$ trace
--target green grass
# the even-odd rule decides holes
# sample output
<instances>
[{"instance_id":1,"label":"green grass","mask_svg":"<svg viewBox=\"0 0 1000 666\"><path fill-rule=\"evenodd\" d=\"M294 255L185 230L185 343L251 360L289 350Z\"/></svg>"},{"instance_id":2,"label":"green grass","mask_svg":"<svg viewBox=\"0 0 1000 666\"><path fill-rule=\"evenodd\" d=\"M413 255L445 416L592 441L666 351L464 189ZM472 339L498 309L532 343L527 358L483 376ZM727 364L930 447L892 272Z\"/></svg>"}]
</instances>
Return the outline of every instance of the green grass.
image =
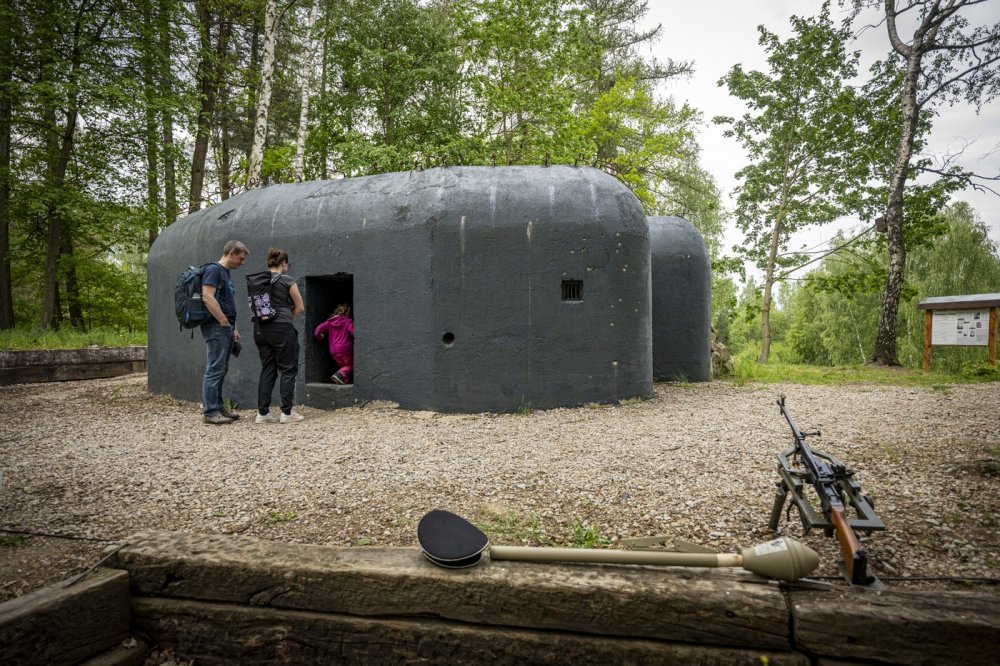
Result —
<instances>
[{"instance_id":1,"label":"green grass","mask_svg":"<svg viewBox=\"0 0 1000 666\"><path fill-rule=\"evenodd\" d=\"M609 539L602 535L600 526L595 524L586 525L578 519L574 523L572 527L573 534L571 546L579 548L597 548L606 546L610 543Z\"/></svg>"},{"instance_id":2,"label":"green grass","mask_svg":"<svg viewBox=\"0 0 1000 666\"><path fill-rule=\"evenodd\" d=\"M65 349L85 348L94 345L102 348L136 346L144 346L148 343L146 330L132 332L109 329L95 329L88 331L81 331L66 328L56 331L37 328L14 328L16 329L0 330L0 350Z\"/></svg>"},{"instance_id":3,"label":"green grass","mask_svg":"<svg viewBox=\"0 0 1000 666\"><path fill-rule=\"evenodd\" d=\"M23 534L5 534L0 536L0 548L16 548L25 545L30 537Z\"/></svg>"},{"instance_id":4,"label":"green grass","mask_svg":"<svg viewBox=\"0 0 1000 666\"><path fill-rule=\"evenodd\" d=\"M858 383L868 383L925 387L937 391L947 393L954 384L987 382L1000 380L1000 372L978 369L960 374L925 373L916 370L870 366L848 366L826 367L774 362L762 364L748 358L738 358L735 362L734 375L726 380L740 386L750 382L840 385Z\"/></svg>"},{"instance_id":5,"label":"green grass","mask_svg":"<svg viewBox=\"0 0 1000 666\"><path fill-rule=\"evenodd\" d=\"M293 511L271 511L268 517L265 521L266 524L271 525L295 521L297 517Z\"/></svg>"},{"instance_id":6,"label":"green grass","mask_svg":"<svg viewBox=\"0 0 1000 666\"><path fill-rule=\"evenodd\" d=\"M513 541L518 543L535 545L549 542L542 528L540 518L534 513L530 513L524 516L511 511L507 512L489 511L476 522L477 527L487 534L494 543L505 541Z\"/></svg>"}]
</instances>

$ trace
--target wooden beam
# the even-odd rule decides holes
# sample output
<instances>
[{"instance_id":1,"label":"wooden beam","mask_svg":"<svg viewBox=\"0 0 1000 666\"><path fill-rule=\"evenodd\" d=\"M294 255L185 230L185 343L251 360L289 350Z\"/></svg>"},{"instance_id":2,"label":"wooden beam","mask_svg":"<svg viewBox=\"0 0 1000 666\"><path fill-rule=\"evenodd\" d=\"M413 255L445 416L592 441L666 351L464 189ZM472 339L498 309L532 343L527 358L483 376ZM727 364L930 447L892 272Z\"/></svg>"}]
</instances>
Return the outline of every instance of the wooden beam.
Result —
<instances>
[{"instance_id":1,"label":"wooden beam","mask_svg":"<svg viewBox=\"0 0 1000 666\"><path fill-rule=\"evenodd\" d=\"M988 350L988 364L995 365L997 361L998 333L998 310L1000 310L997 306L990 307L988 342L987 346Z\"/></svg>"},{"instance_id":2,"label":"wooden beam","mask_svg":"<svg viewBox=\"0 0 1000 666\"><path fill-rule=\"evenodd\" d=\"M872 591L862 588L838 586L828 591L789 592L797 647L819 656L894 664L996 664L996 651L1000 641L1000 596L978 592L934 592L895 590Z\"/></svg>"},{"instance_id":3,"label":"wooden beam","mask_svg":"<svg viewBox=\"0 0 1000 666\"><path fill-rule=\"evenodd\" d=\"M928 309L925 313L924 340L923 359L923 371L928 373L930 366L932 330L932 311Z\"/></svg>"},{"instance_id":4,"label":"wooden beam","mask_svg":"<svg viewBox=\"0 0 1000 666\"><path fill-rule=\"evenodd\" d=\"M434 566L414 548L347 548L281 543L247 537L151 532L133 536L108 564L131 572L133 594L368 616L430 616L462 622L545 630L565 630L585 633L753 648L790 649L787 602L777 586L746 572L642 566L613 566L484 561L472 568L451 571Z\"/></svg>"},{"instance_id":5,"label":"wooden beam","mask_svg":"<svg viewBox=\"0 0 1000 666\"><path fill-rule=\"evenodd\" d=\"M469 624L431 618L377 618L153 597L134 600L135 628L162 646L171 648L179 658L204 666L238 663L345 664L672 664L702 664L712 666L736 664L756 664L808 666L807 656L787 650L740 649L562 632L518 629L487 624ZM580 614L592 612L581 605Z\"/></svg>"},{"instance_id":6,"label":"wooden beam","mask_svg":"<svg viewBox=\"0 0 1000 666\"><path fill-rule=\"evenodd\" d=\"M42 589L0 604L0 664L76 664L116 645L127 637L130 623L129 578L125 571L100 569L69 588L59 585Z\"/></svg>"}]
</instances>

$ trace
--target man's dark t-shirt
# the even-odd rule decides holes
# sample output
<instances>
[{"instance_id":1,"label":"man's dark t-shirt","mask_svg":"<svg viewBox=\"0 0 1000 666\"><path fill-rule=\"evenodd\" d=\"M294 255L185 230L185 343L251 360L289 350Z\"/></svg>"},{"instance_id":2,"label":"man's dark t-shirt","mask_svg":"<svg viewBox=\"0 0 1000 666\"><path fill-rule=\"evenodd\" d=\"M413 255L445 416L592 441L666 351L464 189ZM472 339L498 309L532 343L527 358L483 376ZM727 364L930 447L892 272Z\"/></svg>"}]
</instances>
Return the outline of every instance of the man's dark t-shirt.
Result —
<instances>
[{"instance_id":1,"label":"man's dark t-shirt","mask_svg":"<svg viewBox=\"0 0 1000 666\"><path fill-rule=\"evenodd\" d=\"M202 276L202 284L216 287L215 296L223 313L231 324L236 323L235 288L228 270L218 263L212 263L205 266ZM207 323L216 323L213 317Z\"/></svg>"}]
</instances>

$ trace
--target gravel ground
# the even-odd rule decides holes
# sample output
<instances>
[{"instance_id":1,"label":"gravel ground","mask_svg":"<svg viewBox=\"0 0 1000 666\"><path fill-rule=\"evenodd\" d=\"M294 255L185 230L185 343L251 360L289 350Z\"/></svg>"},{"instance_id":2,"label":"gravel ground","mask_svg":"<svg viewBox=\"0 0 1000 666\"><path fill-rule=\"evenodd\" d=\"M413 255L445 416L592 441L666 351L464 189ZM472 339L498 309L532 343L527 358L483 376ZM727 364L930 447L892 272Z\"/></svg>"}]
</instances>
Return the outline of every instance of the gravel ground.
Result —
<instances>
[{"instance_id":1,"label":"gravel ground","mask_svg":"<svg viewBox=\"0 0 1000 666\"><path fill-rule=\"evenodd\" d=\"M416 521L431 508L445 508L469 517L486 529L496 543L564 545L598 537L613 543L624 537L663 534L730 552L769 539L768 518L774 495L776 454L792 442L774 399L782 392L800 429L822 429L823 437L810 443L850 463L889 529L862 539L877 573L883 577L946 576L1000 578L1000 391L997 384L959 385L938 390L876 385L825 386L736 384L657 384L654 399L633 404L506 414L451 415L406 411L384 403L334 411L301 409L307 420L294 424L255 425L251 409L233 426L203 426L198 405L148 393L144 373L111 379L0 387L0 528L36 533L26 540L3 537L0 549L0 601L81 572L96 561L109 543L146 528L242 534L283 541L348 546L415 546ZM804 536L795 513L781 525L821 553L820 575L836 575L837 542L816 531ZM957 583L888 580L891 586L955 588ZM1000 593L997 585L979 584L976 589Z\"/></svg>"}]
</instances>

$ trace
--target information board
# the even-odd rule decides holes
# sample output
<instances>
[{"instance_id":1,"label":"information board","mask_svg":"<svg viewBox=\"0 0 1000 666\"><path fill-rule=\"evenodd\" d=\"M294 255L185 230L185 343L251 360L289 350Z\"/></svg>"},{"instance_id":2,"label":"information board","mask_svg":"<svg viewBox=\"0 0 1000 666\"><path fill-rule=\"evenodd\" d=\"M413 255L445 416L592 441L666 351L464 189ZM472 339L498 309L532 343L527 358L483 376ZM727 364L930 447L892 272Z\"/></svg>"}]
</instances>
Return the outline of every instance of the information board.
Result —
<instances>
[{"instance_id":1,"label":"information board","mask_svg":"<svg viewBox=\"0 0 1000 666\"><path fill-rule=\"evenodd\" d=\"M989 319L989 309L977 309L973 310L934 310L932 317L932 327L931 344L935 346L984 346L988 345Z\"/></svg>"}]
</instances>

